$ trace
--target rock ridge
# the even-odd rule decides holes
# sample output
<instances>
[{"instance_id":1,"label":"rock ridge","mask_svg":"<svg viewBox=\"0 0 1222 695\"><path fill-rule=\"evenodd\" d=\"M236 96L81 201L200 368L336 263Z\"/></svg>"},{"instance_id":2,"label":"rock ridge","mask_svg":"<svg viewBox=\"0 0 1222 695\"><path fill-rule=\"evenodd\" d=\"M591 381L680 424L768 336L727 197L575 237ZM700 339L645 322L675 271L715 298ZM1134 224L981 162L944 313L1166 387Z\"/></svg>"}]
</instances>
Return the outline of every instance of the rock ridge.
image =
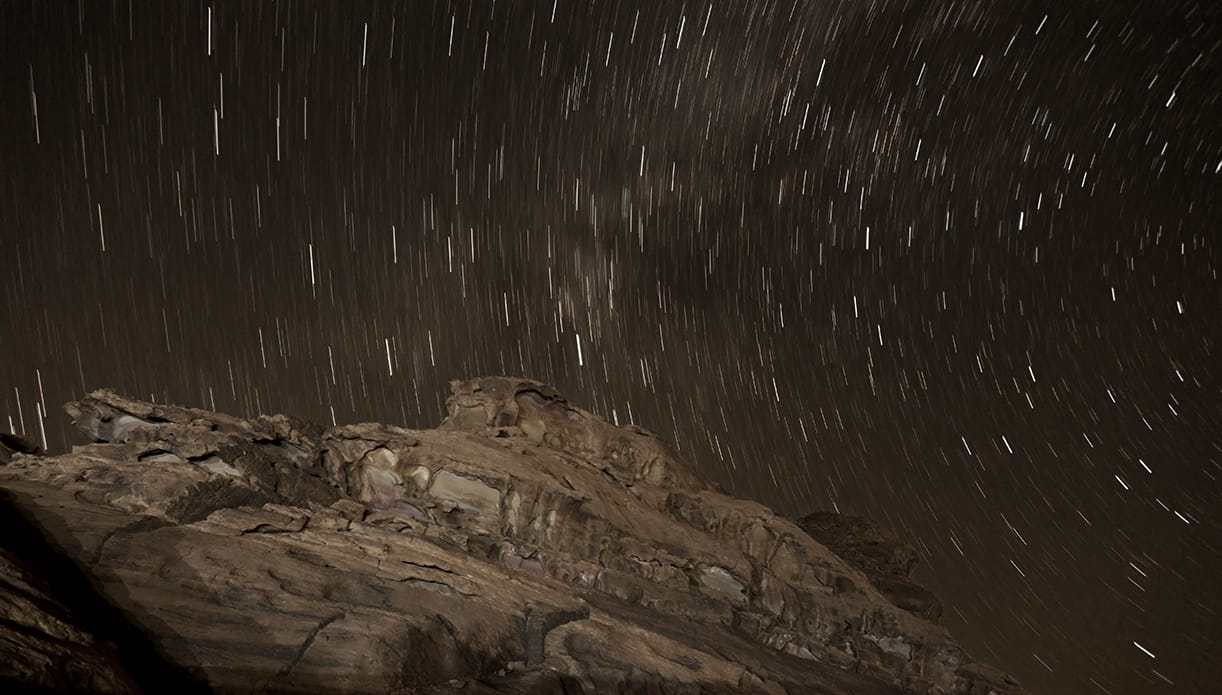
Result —
<instances>
[{"instance_id":1,"label":"rock ridge","mask_svg":"<svg viewBox=\"0 0 1222 695\"><path fill-rule=\"evenodd\" d=\"M813 515L795 522L717 489L660 437L638 427L612 425L567 400L548 385L524 378L483 377L451 383L447 418L434 430L416 430L371 422L327 428L282 415L245 419L193 408L141 402L102 389L64 407L78 427L96 441L58 457L15 451L0 469L0 488L48 544L73 559L101 595L152 641L172 676L225 693L245 690L367 692L519 692L1018 693L1014 680L971 659L938 622L941 604L909 580L910 552L894 537L834 516ZM120 642L89 688L113 693L141 690ZM0 629L0 663L21 660L24 643ZM9 673L0 665L0 677L40 682L37 668ZM893 564L868 561L888 552Z\"/></svg>"}]
</instances>

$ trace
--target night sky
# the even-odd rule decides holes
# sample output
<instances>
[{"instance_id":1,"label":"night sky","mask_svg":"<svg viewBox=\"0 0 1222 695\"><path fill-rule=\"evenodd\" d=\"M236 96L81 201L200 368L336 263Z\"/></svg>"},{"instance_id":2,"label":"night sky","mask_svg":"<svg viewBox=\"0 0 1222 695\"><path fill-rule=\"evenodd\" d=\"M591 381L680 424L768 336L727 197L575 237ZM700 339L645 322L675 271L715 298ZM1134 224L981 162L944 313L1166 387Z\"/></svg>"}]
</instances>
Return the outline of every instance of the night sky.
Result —
<instances>
[{"instance_id":1,"label":"night sky","mask_svg":"<svg viewBox=\"0 0 1222 695\"><path fill-rule=\"evenodd\" d=\"M0 2L0 425L63 451L77 439L59 405L95 388L244 415L284 411L327 424L373 420L430 428L442 419L448 380L493 373L536 377L609 420L638 423L674 440L705 476L788 515L829 508L878 519L915 544L925 560L917 576L947 603L946 623L969 651L1044 693L1204 693L1222 677L1222 379L1218 226L1222 216L1222 6L1207 1L989 2L581 0L438 2Z\"/></svg>"}]
</instances>

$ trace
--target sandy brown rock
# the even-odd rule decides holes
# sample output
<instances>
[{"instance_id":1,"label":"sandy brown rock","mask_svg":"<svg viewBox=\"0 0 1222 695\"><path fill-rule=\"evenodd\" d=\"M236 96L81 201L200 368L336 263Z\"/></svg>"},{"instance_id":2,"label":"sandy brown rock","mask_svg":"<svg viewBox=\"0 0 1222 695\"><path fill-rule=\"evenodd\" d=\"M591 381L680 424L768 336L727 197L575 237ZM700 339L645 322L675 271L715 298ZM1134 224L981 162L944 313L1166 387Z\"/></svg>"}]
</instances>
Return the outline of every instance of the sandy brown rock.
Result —
<instances>
[{"instance_id":1,"label":"sandy brown rock","mask_svg":"<svg viewBox=\"0 0 1222 695\"><path fill-rule=\"evenodd\" d=\"M661 439L644 430L605 423L536 381L495 377L453 383L448 419L436 430L411 430L375 423L322 428L281 416L244 420L199 410L131 401L109 392L96 392L67 410L99 442L53 458L20 457L0 471L0 485L16 495L25 513L93 578L102 593L153 641L166 660L222 692L260 687L279 691L416 692L615 692L626 688L654 692L880 693L885 692L1018 692L1017 685L973 662L943 628L895 605L864 572L767 507L721 493Z\"/></svg>"}]
</instances>

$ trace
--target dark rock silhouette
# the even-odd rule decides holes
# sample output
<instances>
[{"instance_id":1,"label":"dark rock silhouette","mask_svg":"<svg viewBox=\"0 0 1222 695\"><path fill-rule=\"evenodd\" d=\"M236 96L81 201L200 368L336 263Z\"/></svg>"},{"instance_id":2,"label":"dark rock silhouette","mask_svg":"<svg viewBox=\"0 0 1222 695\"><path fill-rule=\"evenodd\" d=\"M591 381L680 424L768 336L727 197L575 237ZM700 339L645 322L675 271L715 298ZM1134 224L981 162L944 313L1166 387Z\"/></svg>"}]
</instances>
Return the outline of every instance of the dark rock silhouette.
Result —
<instances>
[{"instance_id":1,"label":"dark rock silhouette","mask_svg":"<svg viewBox=\"0 0 1222 695\"><path fill-rule=\"evenodd\" d=\"M31 440L20 435L7 433L0 433L0 465L6 464L11 461L16 454L39 455L43 453L41 447Z\"/></svg>"},{"instance_id":2,"label":"dark rock silhouette","mask_svg":"<svg viewBox=\"0 0 1222 695\"><path fill-rule=\"evenodd\" d=\"M813 538L863 572L876 587L896 606L935 622L940 622L943 610L941 602L930 592L911 580L911 573L918 560L916 551L890 531L867 519L830 512L815 512L799 519L796 523Z\"/></svg>"},{"instance_id":3,"label":"dark rock silhouette","mask_svg":"<svg viewBox=\"0 0 1222 695\"><path fill-rule=\"evenodd\" d=\"M43 602L60 616L85 616L81 639L56 658L80 665L83 675L69 683L54 680L46 669L10 665L44 662L36 649L12 636L12 621L0 622L0 677L34 687L110 690L208 687L220 692L517 692L1020 693L1012 679L972 660L934 619L936 601L907 586L911 560L897 540L863 545L858 538L883 532L823 517L808 517L797 525L756 503L726 495L705 480L664 441L641 428L613 426L569 402L543 383L495 376L452 383L448 418L434 431L367 423L325 428L280 415L247 420L208 411L135 401L101 390L65 408L95 443L52 458L17 454L0 472L0 487L41 545L72 561L89 591L86 604L104 607L113 620L100 620L82 604ZM0 596L15 595L12 582L0 585Z\"/></svg>"}]
</instances>

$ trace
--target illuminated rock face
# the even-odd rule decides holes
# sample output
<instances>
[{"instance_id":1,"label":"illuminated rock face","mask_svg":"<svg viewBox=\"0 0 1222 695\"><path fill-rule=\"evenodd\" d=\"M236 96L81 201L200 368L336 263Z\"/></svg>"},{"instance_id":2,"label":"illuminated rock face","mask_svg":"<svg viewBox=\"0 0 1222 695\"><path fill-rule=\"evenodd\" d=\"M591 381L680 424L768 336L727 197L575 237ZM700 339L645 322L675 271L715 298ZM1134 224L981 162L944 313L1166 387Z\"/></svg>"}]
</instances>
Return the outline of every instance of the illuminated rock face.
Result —
<instances>
[{"instance_id":1,"label":"illuminated rock face","mask_svg":"<svg viewBox=\"0 0 1222 695\"><path fill-rule=\"evenodd\" d=\"M723 494L661 439L640 428L615 426L568 402L544 383L495 376L453 383L447 419L435 430L410 430L376 423L324 428L279 415L245 420L207 411L138 402L102 390L66 407L79 426L98 441L58 457L16 455L0 476L12 504L88 574L104 596L164 658L167 666L153 675L133 667L134 681L175 677L219 690L406 692L490 688L522 692L772 692L819 693L1020 691L1007 677L972 662L941 627L894 603L872 568L844 561L794 523L756 503ZM134 648L119 639L118 660L133 659Z\"/></svg>"}]
</instances>

